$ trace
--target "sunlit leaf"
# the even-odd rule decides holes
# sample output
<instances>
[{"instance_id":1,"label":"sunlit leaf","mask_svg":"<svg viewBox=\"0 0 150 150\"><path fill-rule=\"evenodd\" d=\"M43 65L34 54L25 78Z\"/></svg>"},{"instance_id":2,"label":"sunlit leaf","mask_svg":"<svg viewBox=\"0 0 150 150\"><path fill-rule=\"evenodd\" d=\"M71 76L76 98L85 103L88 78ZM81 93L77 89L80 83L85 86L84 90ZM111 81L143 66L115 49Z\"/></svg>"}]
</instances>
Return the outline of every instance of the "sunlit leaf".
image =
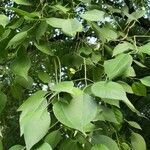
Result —
<instances>
[{"instance_id":1,"label":"sunlit leaf","mask_svg":"<svg viewBox=\"0 0 150 150\"><path fill-rule=\"evenodd\" d=\"M150 76L146 76L146 77L140 79L140 80L142 83L143 84L146 86L150 86Z\"/></svg>"},{"instance_id":2,"label":"sunlit leaf","mask_svg":"<svg viewBox=\"0 0 150 150\"><path fill-rule=\"evenodd\" d=\"M98 144L94 146L93 146L91 150L110 150L107 148L108 147L102 144Z\"/></svg>"},{"instance_id":3,"label":"sunlit leaf","mask_svg":"<svg viewBox=\"0 0 150 150\"><path fill-rule=\"evenodd\" d=\"M119 76L123 75L127 69L131 66L132 62L132 57L130 55L126 54L121 54L123 55L120 55L113 59L105 61L104 64L105 73L106 73L110 80L111 79L112 79Z\"/></svg>"},{"instance_id":4,"label":"sunlit leaf","mask_svg":"<svg viewBox=\"0 0 150 150\"><path fill-rule=\"evenodd\" d=\"M65 125L71 128L77 129L78 130L82 132L84 132L84 127L94 119L96 115L97 111L97 106L92 98L88 95L83 93L83 94L74 95L70 103L68 104L62 102L58 102L54 104L53 109L55 115L58 120Z\"/></svg>"},{"instance_id":5,"label":"sunlit leaf","mask_svg":"<svg viewBox=\"0 0 150 150\"><path fill-rule=\"evenodd\" d=\"M84 19L85 19L89 21L103 21L104 19L104 12L96 9L92 10L91 10L84 12L86 13L79 15Z\"/></svg>"},{"instance_id":6,"label":"sunlit leaf","mask_svg":"<svg viewBox=\"0 0 150 150\"><path fill-rule=\"evenodd\" d=\"M93 94L98 97L103 98L109 99L120 100L127 104L129 108L133 111L136 111L133 105L132 104L128 99L125 92L124 88L118 83L110 81L109 82L101 81L100 82L94 83L91 89Z\"/></svg>"},{"instance_id":7,"label":"sunlit leaf","mask_svg":"<svg viewBox=\"0 0 150 150\"><path fill-rule=\"evenodd\" d=\"M46 92L44 91L39 91L37 92L26 100L19 108L18 111L22 111L20 118L20 123L21 135L23 134L24 136L27 149L28 150L30 150L32 146L36 144L38 142L45 136L48 131L50 124L50 116L48 112L47 111L47 102L44 96L45 96Z\"/></svg>"},{"instance_id":8,"label":"sunlit leaf","mask_svg":"<svg viewBox=\"0 0 150 150\"><path fill-rule=\"evenodd\" d=\"M28 2L30 1L24 0L14 0L12 1L20 5L30 5L32 4Z\"/></svg>"},{"instance_id":9,"label":"sunlit leaf","mask_svg":"<svg viewBox=\"0 0 150 150\"><path fill-rule=\"evenodd\" d=\"M4 28L9 22L9 19L6 15L2 14L0 14L0 26L1 24Z\"/></svg>"},{"instance_id":10,"label":"sunlit leaf","mask_svg":"<svg viewBox=\"0 0 150 150\"><path fill-rule=\"evenodd\" d=\"M142 130L142 129L138 123L133 121L126 121L128 122L130 126L134 127L134 128Z\"/></svg>"},{"instance_id":11,"label":"sunlit leaf","mask_svg":"<svg viewBox=\"0 0 150 150\"><path fill-rule=\"evenodd\" d=\"M130 44L132 43L126 42L122 42L124 43L119 44L114 48L113 52L113 56L114 56L127 51L130 50L134 50L135 49L134 45Z\"/></svg>"},{"instance_id":12,"label":"sunlit leaf","mask_svg":"<svg viewBox=\"0 0 150 150\"><path fill-rule=\"evenodd\" d=\"M147 148L146 149L146 144L144 139L140 134L132 132L131 139L131 143L133 150L146 150Z\"/></svg>"}]
</instances>

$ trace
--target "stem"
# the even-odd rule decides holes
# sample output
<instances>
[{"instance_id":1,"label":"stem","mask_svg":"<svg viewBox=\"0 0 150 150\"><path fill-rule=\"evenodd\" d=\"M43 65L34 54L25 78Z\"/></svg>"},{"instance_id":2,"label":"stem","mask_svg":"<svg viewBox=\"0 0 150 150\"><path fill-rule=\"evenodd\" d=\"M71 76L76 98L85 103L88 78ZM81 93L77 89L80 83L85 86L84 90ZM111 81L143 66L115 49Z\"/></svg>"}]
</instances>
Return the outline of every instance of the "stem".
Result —
<instances>
[{"instance_id":1,"label":"stem","mask_svg":"<svg viewBox=\"0 0 150 150\"><path fill-rule=\"evenodd\" d=\"M87 73L86 61L84 57L84 74L85 78L84 76L85 82L85 86L87 86L87 75L86 71Z\"/></svg>"},{"instance_id":2,"label":"stem","mask_svg":"<svg viewBox=\"0 0 150 150\"><path fill-rule=\"evenodd\" d=\"M61 64L60 60L58 56L56 56L58 62L59 70L59 82L61 82Z\"/></svg>"},{"instance_id":3,"label":"stem","mask_svg":"<svg viewBox=\"0 0 150 150\"><path fill-rule=\"evenodd\" d=\"M53 61L54 61L54 65L55 73L55 80L58 85L58 78L57 65L55 58Z\"/></svg>"}]
</instances>

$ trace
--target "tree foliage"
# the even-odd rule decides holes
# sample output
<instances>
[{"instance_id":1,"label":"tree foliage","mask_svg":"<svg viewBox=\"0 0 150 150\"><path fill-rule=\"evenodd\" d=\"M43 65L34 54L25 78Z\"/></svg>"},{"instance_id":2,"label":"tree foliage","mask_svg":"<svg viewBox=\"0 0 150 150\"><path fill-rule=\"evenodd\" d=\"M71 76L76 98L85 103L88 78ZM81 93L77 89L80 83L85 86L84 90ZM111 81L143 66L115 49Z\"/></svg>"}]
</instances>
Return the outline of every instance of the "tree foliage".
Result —
<instances>
[{"instance_id":1,"label":"tree foliage","mask_svg":"<svg viewBox=\"0 0 150 150\"><path fill-rule=\"evenodd\" d=\"M143 122L148 125L149 121L148 108L144 107L148 104L150 81L149 64L150 66L149 17L149 1L131 0L118 1L74 0L53 0L49 1L45 0L17 0L7 1L0 2L0 106L1 130L0 149L19 150L86 150L145 150L149 148L148 139L149 134L147 127L142 130Z\"/></svg>"}]
</instances>

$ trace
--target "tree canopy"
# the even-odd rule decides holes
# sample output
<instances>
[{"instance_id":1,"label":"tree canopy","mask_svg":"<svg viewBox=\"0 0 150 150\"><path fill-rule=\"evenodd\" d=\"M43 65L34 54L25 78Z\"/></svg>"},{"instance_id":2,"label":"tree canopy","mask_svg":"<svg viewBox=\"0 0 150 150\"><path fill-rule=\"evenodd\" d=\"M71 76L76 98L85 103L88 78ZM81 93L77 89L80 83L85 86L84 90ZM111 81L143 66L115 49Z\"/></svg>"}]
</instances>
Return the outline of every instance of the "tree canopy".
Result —
<instances>
[{"instance_id":1,"label":"tree canopy","mask_svg":"<svg viewBox=\"0 0 150 150\"><path fill-rule=\"evenodd\" d=\"M150 0L56 0L4 0L0 2L0 128L0 150L85 150L143 150L150 149L150 128L149 130L150 108L150 40Z\"/></svg>"}]
</instances>

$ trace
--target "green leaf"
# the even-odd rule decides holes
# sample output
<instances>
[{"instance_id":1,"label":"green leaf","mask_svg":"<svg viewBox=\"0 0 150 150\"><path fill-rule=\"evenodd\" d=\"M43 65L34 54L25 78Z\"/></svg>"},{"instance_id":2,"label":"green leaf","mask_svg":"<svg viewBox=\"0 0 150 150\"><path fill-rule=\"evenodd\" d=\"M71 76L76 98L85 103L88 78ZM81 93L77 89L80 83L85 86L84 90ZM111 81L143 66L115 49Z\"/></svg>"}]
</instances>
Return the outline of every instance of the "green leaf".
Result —
<instances>
[{"instance_id":1,"label":"green leaf","mask_svg":"<svg viewBox=\"0 0 150 150\"><path fill-rule=\"evenodd\" d=\"M109 137L104 135L95 135L92 139L92 143L95 144L102 144L106 146L109 150L119 150L119 149L115 141Z\"/></svg>"},{"instance_id":2,"label":"green leaf","mask_svg":"<svg viewBox=\"0 0 150 150\"><path fill-rule=\"evenodd\" d=\"M59 4L53 6L51 7L62 12L66 14L70 9L63 6Z\"/></svg>"},{"instance_id":3,"label":"green leaf","mask_svg":"<svg viewBox=\"0 0 150 150\"><path fill-rule=\"evenodd\" d=\"M73 37L75 36L77 32L81 32L83 29L82 25L81 24L78 20L74 19L67 19L62 25L62 31L66 34L70 36L74 36Z\"/></svg>"},{"instance_id":4,"label":"green leaf","mask_svg":"<svg viewBox=\"0 0 150 150\"><path fill-rule=\"evenodd\" d=\"M28 75L28 80L27 80L24 78L20 76L16 76L15 80L15 84L16 83L23 87L27 89L31 89L33 84L33 79L29 76Z\"/></svg>"},{"instance_id":5,"label":"green leaf","mask_svg":"<svg viewBox=\"0 0 150 150\"><path fill-rule=\"evenodd\" d=\"M74 140L68 139L64 141L63 142L60 146L60 150L83 150L83 149L79 143L78 144L77 140Z\"/></svg>"},{"instance_id":6,"label":"green leaf","mask_svg":"<svg viewBox=\"0 0 150 150\"><path fill-rule=\"evenodd\" d=\"M124 142L121 144L122 150L131 150L130 146L126 143Z\"/></svg>"},{"instance_id":7,"label":"green leaf","mask_svg":"<svg viewBox=\"0 0 150 150\"><path fill-rule=\"evenodd\" d=\"M47 143L43 143L39 148L36 149L38 150L52 150L51 146Z\"/></svg>"},{"instance_id":8,"label":"green leaf","mask_svg":"<svg viewBox=\"0 0 150 150\"><path fill-rule=\"evenodd\" d=\"M73 67L71 68L75 67L79 68L80 67L83 65L83 61L84 61L82 57L76 54L68 54L64 55L61 59L62 64L63 64L69 67Z\"/></svg>"},{"instance_id":9,"label":"green leaf","mask_svg":"<svg viewBox=\"0 0 150 150\"><path fill-rule=\"evenodd\" d=\"M145 86L139 82L134 82L132 85L132 89L135 95L140 96L146 96L147 91Z\"/></svg>"},{"instance_id":10,"label":"green leaf","mask_svg":"<svg viewBox=\"0 0 150 150\"><path fill-rule=\"evenodd\" d=\"M111 27L107 26L103 26L102 28L97 25L98 24L92 23L91 23L93 28L94 28L97 34L102 41L105 42L105 40L109 41L114 40L118 38L118 33Z\"/></svg>"},{"instance_id":11,"label":"green leaf","mask_svg":"<svg viewBox=\"0 0 150 150\"><path fill-rule=\"evenodd\" d=\"M104 101L106 103L117 107L120 108L119 104L119 100L109 99L102 99L102 101Z\"/></svg>"},{"instance_id":12,"label":"green leaf","mask_svg":"<svg viewBox=\"0 0 150 150\"><path fill-rule=\"evenodd\" d=\"M140 135L137 133L132 132L131 139L131 143L133 150L146 150L147 148L146 149L146 144L144 138Z\"/></svg>"},{"instance_id":13,"label":"green leaf","mask_svg":"<svg viewBox=\"0 0 150 150\"><path fill-rule=\"evenodd\" d=\"M10 148L8 149L11 150L24 150L24 147L21 145L17 145L13 146Z\"/></svg>"},{"instance_id":14,"label":"green leaf","mask_svg":"<svg viewBox=\"0 0 150 150\"><path fill-rule=\"evenodd\" d=\"M18 45L22 43L27 37L27 31L22 31L24 32L20 32L15 35L9 42L7 46L7 48L13 46L15 47L17 43L17 45Z\"/></svg>"},{"instance_id":15,"label":"green leaf","mask_svg":"<svg viewBox=\"0 0 150 150\"><path fill-rule=\"evenodd\" d=\"M0 41L2 41L8 37L11 32L11 30L9 29L5 30L4 32L0 37Z\"/></svg>"},{"instance_id":16,"label":"green leaf","mask_svg":"<svg viewBox=\"0 0 150 150\"><path fill-rule=\"evenodd\" d=\"M50 83L51 79L51 77L48 73L40 71L39 73L38 71L38 76L40 80L44 83Z\"/></svg>"},{"instance_id":17,"label":"green leaf","mask_svg":"<svg viewBox=\"0 0 150 150\"><path fill-rule=\"evenodd\" d=\"M143 68L147 68L145 65L140 62L139 62L135 60L133 60L135 64Z\"/></svg>"},{"instance_id":18,"label":"green leaf","mask_svg":"<svg viewBox=\"0 0 150 150\"><path fill-rule=\"evenodd\" d=\"M126 54L122 54L113 59L105 61L104 64L105 73L106 73L110 80L111 79L112 79L116 77L120 76L131 66L132 62L132 57L130 55Z\"/></svg>"},{"instance_id":19,"label":"green leaf","mask_svg":"<svg viewBox=\"0 0 150 150\"><path fill-rule=\"evenodd\" d=\"M49 129L50 125L50 116L46 108L47 107L47 103L45 99L36 110L31 110L27 112L25 116L24 111L22 113L20 117L20 124L21 130L24 135L26 146L27 150L29 150L38 142L45 136ZM26 109L25 111L26 112Z\"/></svg>"},{"instance_id":20,"label":"green leaf","mask_svg":"<svg viewBox=\"0 0 150 150\"><path fill-rule=\"evenodd\" d=\"M22 77L26 79L27 81L28 79L28 72L31 66L31 62L29 57L27 53L26 54L26 50L23 49L25 48L20 48L18 52L17 51L17 56L13 63L12 62L11 68L14 74Z\"/></svg>"},{"instance_id":21,"label":"green leaf","mask_svg":"<svg viewBox=\"0 0 150 150\"><path fill-rule=\"evenodd\" d=\"M3 146L2 139L0 136L0 150L3 150Z\"/></svg>"},{"instance_id":22,"label":"green leaf","mask_svg":"<svg viewBox=\"0 0 150 150\"><path fill-rule=\"evenodd\" d=\"M19 18L11 23L11 25L9 25L9 28L12 29L16 29L20 27L23 23L24 22L24 18L22 17Z\"/></svg>"},{"instance_id":23,"label":"green leaf","mask_svg":"<svg viewBox=\"0 0 150 150\"><path fill-rule=\"evenodd\" d=\"M113 99L120 100L125 100L127 99L126 94L122 86L119 84L115 82L110 81L110 82L101 81L93 84L91 89L93 94L96 96L103 98Z\"/></svg>"},{"instance_id":24,"label":"green leaf","mask_svg":"<svg viewBox=\"0 0 150 150\"><path fill-rule=\"evenodd\" d=\"M140 47L139 48L139 52L144 53L150 55L150 49L149 51L150 47L150 42Z\"/></svg>"},{"instance_id":25,"label":"green leaf","mask_svg":"<svg viewBox=\"0 0 150 150\"><path fill-rule=\"evenodd\" d=\"M65 92L69 93L73 95L80 94L82 93L79 89L74 87L74 83L71 81L65 81L61 82L51 87L51 90L57 92Z\"/></svg>"},{"instance_id":26,"label":"green leaf","mask_svg":"<svg viewBox=\"0 0 150 150\"><path fill-rule=\"evenodd\" d=\"M44 53L48 55L51 55L52 57L53 53L52 50L50 48L47 44L40 44L34 43L34 44L38 50L39 50Z\"/></svg>"},{"instance_id":27,"label":"green leaf","mask_svg":"<svg viewBox=\"0 0 150 150\"><path fill-rule=\"evenodd\" d=\"M54 149L60 141L62 139L61 132L58 130L54 131L53 131L46 136L44 140L46 142L51 145L52 148Z\"/></svg>"},{"instance_id":28,"label":"green leaf","mask_svg":"<svg viewBox=\"0 0 150 150\"><path fill-rule=\"evenodd\" d=\"M125 72L124 71L123 77L135 77L136 75L134 70L132 66L130 66L130 68L129 66Z\"/></svg>"},{"instance_id":29,"label":"green leaf","mask_svg":"<svg viewBox=\"0 0 150 150\"><path fill-rule=\"evenodd\" d=\"M50 124L50 117L49 113L48 113L46 108L47 106L47 102L44 96L48 92L42 91L38 91L35 93L30 97L19 107L18 111L22 111L19 122L20 122L20 125L21 135L24 134L25 141L27 149L28 150L30 150L33 145L34 145L38 142L45 136L48 131Z\"/></svg>"},{"instance_id":30,"label":"green leaf","mask_svg":"<svg viewBox=\"0 0 150 150\"><path fill-rule=\"evenodd\" d=\"M108 82L102 81L100 82L94 83L91 88L92 93L96 96L101 98L108 99L121 100L128 105L128 106L132 111L136 112L135 108L134 107L130 101L128 99L125 92L124 88L118 83L110 81Z\"/></svg>"},{"instance_id":31,"label":"green leaf","mask_svg":"<svg viewBox=\"0 0 150 150\"><path fill-rule=\"evenodd\" d=\"M105 120L106 121L114 123L119 124L120 122L119 123L114 112L114 110L106 107L102 107L102 111L103 109L102 114Z\"/></svg>"},{"instance_id":32,"label":"green leaf","mask_svg":"<svg viewBox=\"0 0 150 150\"><path fill-rule=\"evenodd\" d=\"M89 3L90 5L91 1L92 0L78 0L84 3Z\"/></svg>"},{"instance_id":33,"label":"green leaf","mask_svg":"<svg viewBox=\"0 0 150 150\"><path fill-rule=\"evenodd\" d=\"M2 14L0 14L0 25L2 25L5 29L5 26L9 23L9 19L6 15Z\"/></svg>"},{"instance_id":34,"label":"green leaf","mask_svg":"<svg viewBox=\"0 0 150 150\"><path fill-rule=\"evenodd\" d=\"M138 123L133 121L127 121L129 125L137 129L143 130L142 129Z\"/></svg>"},{"instance_id":35,"label":"green leaf","mask_svg":"<svg viewBox=\"0 0 150 150\"><path fill-rule=\"evenodd\" d=\"M37 12L28 12L18 8L10 7L6 7L11 10L12 10L18 14L19 15L24 16L25 19L28 20L36 17L37 18L41 17L39 16L41 15Z\"/></svg>"},{"instance_id":36,"label":"green leaf","mask_svg":"<svg viewBox=\"0 0 150 150\"><path fill-rule=\"evenodd\" d=\"M24 0L13 0L13 2L17 3L15 4L24 5L30 5L32 4L28 2L30 1Z\"/></svg>"},{"instance_id":37,"label":"green leaf","mask_svg":"<svg viewBox=\"0 0 150 150\"><path fill-rule=\"evenodd\" d=\"M83 93L83 94L72 95L73 97L73 98L69 104L64 103L62 102L58 102L54 104L53 109L55 115L58 120L65 125L71 128L77 129L78 130L82 132L84 132L84 127L88 124L95 118L97 111L97 106L93 99L88 95Z\"/></svg>"},{"instance_id":38,"label":"green leaf","mask_svg":"<svg viewBox=\"0 0 150 150\"><path fill-rule=\"evenodd\" d=\"M128 17L128 21L126 22L131 23L129 22L136 20L134 21L138 21L138 19L144 16L146 12L145 10L138 10L132 13L133 14L128 14L127 17Z\"/></svg>"},{"instance_id":39,"label":"green leaf","mask_svg":"<svg viewBox=\"0 0 150 150\"><path fill-rule=\"evenodd\" d=\"M79 15L84 19L90 21L103 21L104 19L104 14L106 14L102 11L95 9L94 10L90 10L85 12L86 13Z\"/></svg>"},{"instance_id":40,"label":"green leaf","mask_svg":"<svg viewBox=\"0 0 150 150\"><path fill-rule=\"evenodd\" d=\"M46 20L47 24L48 24L53 27L56 28L62 28L62 26L63 22L67 19L55 18L49 18L47 19Z\"/></svg>"},{"instance_id":41,"label":"green leaf","mask_svg":"<svg viewBox=\"0 0 150 150\"><path fill-rule=\"evenodd\" d=\"M120 81L117 82L121 85L122 85L123 89L124 87L125 92L133 94L133 92L131 86L129 86L126 82Z\"/></svg>"},{"instance_id":42,"label":"green leaf","mask_svg":"<svg viewBox=\"0 0 150 150\"><path fill-rule=\"evenodd\" d=\"M145 86L149 86L150 88L150 76L147 76L139 80L143 83L141 84L144 84Z\"/></svg>"},{"instance_id":43,"label":"green leaf","mask_svg":"<svg viewBox=\"0 0 150 150\"><path fill-rule=\"evenodd\" d=\"M36 92L26 100L18 109L18 111L23 111L25 114L30 111L35 111L45 99L45 97L43 96L45 96L47 92L41 90Z\"/></svg>"},{"instance_id":44,"label":"green leaf","mask_svg":"<svg viewBox=\"0 0 150 150\"><path fill-rule=\"evenodd\" d=\"M7 97L4 93L0 91L0 113L2 113L2 112L5 107L7 101Z\"/></svg>"},{"instance_id":45,"label":"green leaf","mask_svg":"<svg viewBox=\"0 0 150 150\"><path fill-rule=\"evenodd\" d=\"M110 150L107 148L108 147L102 144L96 144L98 145L94 145L91 150Z\"/></svg>"},{"instance_id":46,"label":"green leaf","mask_svg":"<svg viewBox=\"0 0 150 150\"><path fill-rule=\"evenodd\" d=\"M39 41L43 35L44 35L48 27L48 25L46 21L44 20L45 21L41 21L37 28L36 33L36 40Z\"/></svg>"},{"instance_id":47,"label":"green leaf","mask_svg":"<svg viewBox=\"0 0 150 150\"><path fill-rule=\"evenodd\" d=\"M135 46L130 43L125 41L125 42L122 43L117 45L114 49L113 52L113 56L114 56L127 51L130 50L134 50L135 48L133 47Z\"/></svg>"},{"instance_id":48,"label":"green leaf","mask_svg":"<svg viewBox=\"0 0 150 150\"><path fill-rule=\"evenodd\" d=\"M53 18L49 18L45 21L47 21L47 23L53 27L57 28L61 28L64 33L69 36L73 36L73 37L75 36L77 32L81 32L83 29L82 24L76 19L67 19Z\"/></svg>"}]
</instances>

